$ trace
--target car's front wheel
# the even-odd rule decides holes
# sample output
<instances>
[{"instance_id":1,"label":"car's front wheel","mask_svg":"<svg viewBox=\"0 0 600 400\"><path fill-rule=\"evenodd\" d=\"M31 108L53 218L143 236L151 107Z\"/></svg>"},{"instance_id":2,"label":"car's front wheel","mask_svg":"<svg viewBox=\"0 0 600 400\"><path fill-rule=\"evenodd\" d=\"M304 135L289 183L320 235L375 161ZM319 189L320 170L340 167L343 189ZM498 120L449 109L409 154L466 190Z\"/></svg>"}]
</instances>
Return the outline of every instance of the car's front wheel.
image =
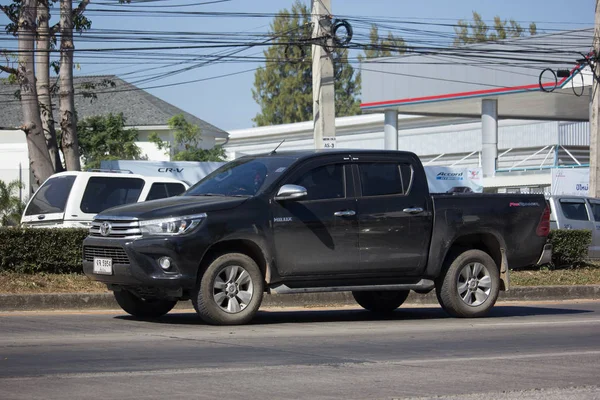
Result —
<instances>
[{"instance_id":1,"label":"car's front wheel","mask_svg":"<svg viewBox=\"0 0 600 400\"><path fill-rule=\"evenodd\" d=\"M121 308L126 312L135 317L144 319L161 317L171 311L178 302L174 300L158 299L147 298L149 299L142 298L127 290L124 289L119 291L115 291L114 294L115 299Z\"/></svg>"},{"instance_id":2,"label":"car's front wheel","mask_svg":"<svg viewBox=\"0 0 600 400\"><path fill-rule=\"evenodd\" d=\"M359 305L368 310L377 313L388 313L393 311L405 302L410 292L409 290L405 290L401 291L360 291L352 292L353 297Z\"/></svg>"},{"instance_id":3,"label":"car's front wheel","mask_svg":"<svg viewBox=\"0 0 600 400\"><path fill-rule=\"evenodd\" d=\"M216 325L235 325L247 323L253 318L261 304L264 290L264 280L261 272L256 262L245 254L237 253L229 253L216 258L206 269L200 278L196 291L192 297L193 304L198 314L205 322Z\"/></svg>"}]
</instances>

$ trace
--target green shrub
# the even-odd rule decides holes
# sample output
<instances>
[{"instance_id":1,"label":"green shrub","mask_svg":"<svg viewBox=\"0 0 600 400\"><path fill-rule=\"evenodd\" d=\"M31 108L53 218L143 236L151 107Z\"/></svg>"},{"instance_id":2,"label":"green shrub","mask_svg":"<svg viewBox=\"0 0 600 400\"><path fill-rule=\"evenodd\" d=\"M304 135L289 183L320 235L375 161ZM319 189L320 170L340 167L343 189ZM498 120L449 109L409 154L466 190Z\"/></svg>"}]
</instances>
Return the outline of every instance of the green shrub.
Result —
<instances>
[{"instance_id":1,"label":"green shrub","mask_svg":"<svg viewBox=\"0 0 600 400\"><path fill-rule=\"evenodd\" d=\"M88 233L88 229L26 229L5 227L0 229L0 271L11 271L23 273L82 273L82 243Z\"/></svg>"},{"instance_id":2,"label":"green shrub","mask_svg":"<svg viewBox=\"0 0 600 400\"><path fill-rule=\"evenodd\" d=\"M553 246L552 264L556 268L567 267L574 267L582 265L586 263L588 255L588 247L590 246L592 237L591 231L587 230L554 230L550 232L549 241Z\"/></svg>"}]
</instances>

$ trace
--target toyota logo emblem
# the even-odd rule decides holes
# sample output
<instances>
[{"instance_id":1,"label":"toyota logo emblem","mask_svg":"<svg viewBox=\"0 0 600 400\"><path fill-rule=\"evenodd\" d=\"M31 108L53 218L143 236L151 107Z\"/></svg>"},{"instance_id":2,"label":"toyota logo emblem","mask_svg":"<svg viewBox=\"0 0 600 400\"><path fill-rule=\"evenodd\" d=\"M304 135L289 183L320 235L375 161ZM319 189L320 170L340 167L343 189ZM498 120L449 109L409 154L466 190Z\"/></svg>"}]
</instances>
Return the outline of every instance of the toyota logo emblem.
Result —
<instances>
[{"instance_id":1,"label":"toyota logo emblem","mask_svg":"<svg viewBox=\"0 0 600 400\"><path fill-rule=\"evenodd\" d=\"M107 223L106 221L102 223L100 227L100 234L105 237L110 235L112 227L112 226L108 221Z\"/></svg>"}]
</instances>

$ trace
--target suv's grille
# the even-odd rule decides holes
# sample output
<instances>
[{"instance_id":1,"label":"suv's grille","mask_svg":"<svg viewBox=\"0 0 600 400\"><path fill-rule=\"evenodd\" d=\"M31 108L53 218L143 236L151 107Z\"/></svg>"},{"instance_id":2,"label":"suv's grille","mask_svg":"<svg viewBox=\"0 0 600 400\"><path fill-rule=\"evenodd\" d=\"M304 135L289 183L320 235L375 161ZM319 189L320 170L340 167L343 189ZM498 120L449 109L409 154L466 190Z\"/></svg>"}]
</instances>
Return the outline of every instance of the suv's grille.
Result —
<instances>
[{"instance_id":1,"label":"suv's grille","mask_svg":"<svg viewBox=\"0 0 600 400\"><path fill-rule=\"evenodd\" d=\"M138 221L125 221L105 220L97 219L92 222L89 232L90 236L112 238L132 238L141 237L141 231Z\"/></svg>"},{"instance_id":2,"label":"suv's grille","mask_svg":"<svg viewBox=\"0 0 600 400\"><path fill-rule=\"evenodd\" d=\"M83 257L85 261L93 262L94 257L105 258L111 258L114 264L129 264L129 259L126 253L122 248L116 247L106 247L88 246L84 246L83 251Z\"/></svg>"}]
</instances>

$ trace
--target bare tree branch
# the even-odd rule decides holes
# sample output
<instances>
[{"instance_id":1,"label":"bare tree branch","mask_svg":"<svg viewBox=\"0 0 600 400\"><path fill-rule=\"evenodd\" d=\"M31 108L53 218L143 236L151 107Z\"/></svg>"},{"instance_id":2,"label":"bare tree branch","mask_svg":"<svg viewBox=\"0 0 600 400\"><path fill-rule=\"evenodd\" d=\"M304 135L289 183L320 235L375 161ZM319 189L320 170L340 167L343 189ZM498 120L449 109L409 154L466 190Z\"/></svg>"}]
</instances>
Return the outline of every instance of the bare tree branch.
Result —
<instances>
[{"instance_id":1,"label":"bare tree branch","mask_svg":"<svg viewBox=\"0 0 600 400\"><path fill-rule=\"evenodd\" d=\"M82 14L85 10L88 5L89 5L90 1L91 0L82 0L79 4L75 10L73 10L73 17L75 17Z\"/></svg>"},{"instance_id":2,"label":"bare tree branch","mask_svg":"<svg viewBox=\"0 0 600 400\"><path fill-rule=\"evenodd\" d=\"M0 66L0 71L10 74L14 74L16 75L18 71L14 68L1 65Z\"/></svg>"}]
</instances>

